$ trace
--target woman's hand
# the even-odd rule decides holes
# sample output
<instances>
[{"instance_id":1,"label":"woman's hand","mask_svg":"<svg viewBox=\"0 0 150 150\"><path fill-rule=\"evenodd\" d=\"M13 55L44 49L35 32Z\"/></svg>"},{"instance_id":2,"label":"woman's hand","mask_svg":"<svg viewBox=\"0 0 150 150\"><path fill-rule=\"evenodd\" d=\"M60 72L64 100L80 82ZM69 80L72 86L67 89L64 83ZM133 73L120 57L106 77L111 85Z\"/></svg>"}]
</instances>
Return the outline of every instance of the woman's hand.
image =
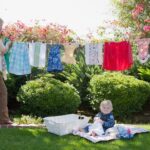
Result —
<instances>
[{"instance_id":1,"label":"woman's hand","mask_svg":"<svg viewBox=\"0 0 150 150\"><path fill-rule=\"evenodd\" d=\"M8 50L5 48L3 48L1 52L2 57L6 52Z\"/></svg>"},{"instance_id":2,"label":"woman's hand","mask_svg":"<svg viewBox=\"0 0 150 150\"><path fill-rule=\"evenodd\" d=\"M12 47L13 42L11 41L10 41L6 43L6 49L10 49L8 48Z\"/></svg>"},{"instance_id":3,"label":"woman's hand","mask_svg":"<svg viewBox=\"0 0 150 150\"><path fill-rule=\"evenodd\" d=\"M94 120L94 122L97 122L103 124L104 121L99 118L100 117L95 117Z\"/></svg>"},{"instance_id":4,"label":"woman's hand","mask_svg":"<svg viewBox=\"0 0 150 150\"><path fill-rule=\"evenodd\" d=\"M104 121L100 119L99 118L99 121L102 125Z\"/></svg>"},{"instance_id":5,"label":"woman's hand","mask_svg":"<svg viewBox=\"0 0 150 150\"><path fill-rule=\"evenodd\" d=\"M94 117L94 122L96 122L100 120L100 118L98 117Z\"/></svg>"}]
</instances>

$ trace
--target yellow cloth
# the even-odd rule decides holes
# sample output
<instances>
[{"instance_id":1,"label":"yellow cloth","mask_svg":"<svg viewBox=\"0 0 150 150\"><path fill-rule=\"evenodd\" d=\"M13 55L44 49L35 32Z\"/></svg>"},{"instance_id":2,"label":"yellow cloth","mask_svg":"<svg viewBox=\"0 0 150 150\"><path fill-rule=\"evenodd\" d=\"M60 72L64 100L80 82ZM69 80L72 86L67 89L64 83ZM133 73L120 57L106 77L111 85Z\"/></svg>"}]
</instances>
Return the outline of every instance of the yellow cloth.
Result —
<instances>
[{"instance_id":1,"label":"yellow cloth","mask_svg":"<svg viewBox=\"0 0 150 150\"><path fill-rule=\"evenodd\" d=\"M67 43L63 45L65 46L64 47L65 51L63 56L61 60L62 60L62 62L69 64L75 64L76 62L75 58L74 57L74 52L77 46L75 43L70 43L72 44Z\"/></svg>"}]
</instances>

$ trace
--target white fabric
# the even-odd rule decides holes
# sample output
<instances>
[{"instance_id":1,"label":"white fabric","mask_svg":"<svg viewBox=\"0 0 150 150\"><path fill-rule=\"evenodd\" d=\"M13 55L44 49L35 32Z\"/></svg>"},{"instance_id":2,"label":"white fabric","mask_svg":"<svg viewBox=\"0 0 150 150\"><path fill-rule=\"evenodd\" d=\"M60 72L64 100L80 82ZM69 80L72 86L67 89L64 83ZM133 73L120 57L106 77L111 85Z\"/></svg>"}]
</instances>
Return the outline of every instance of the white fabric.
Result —
<instances>
[{"instance_id":1,"label":"white fabric","mask_svg":"<svg viewBox=\"0 0 150 150\"><path fill-rule=\"evenodd\" d=\"M102 65L103 61L103 43L93 44L95 43L88 43L90 44L86 44L85 47L85 54L86 64L89 65Z\"/></svg>"},{"instance_id":2,"label":"white fabric","mask_svg":"<svg viewBox=\"0 0 150 150\"><path fill-rule=\"evenodd\" d=\"M34 54L35 56L35 52L36 48L35 50L35 44L38 44L36 43L29 43L29 55L30 65L36 67L41 67L39 68L47 66L46 65L46 44L44 43L40 43L40 51L38 55L39 55L39 59L37 57L36 59L38 59L38 61L35 62L35 58Z\"/></svg>"},{"instance_id":3,"label":"white fabric","mask_svg":"<svg viewBox=\"0 0 150 150\"><path fill-rule=\"evenodd\" d=\"M33 43L29 43L29 57L30 65L33 66L34 64L34 50L35 44Z\"/></svg>"},{"instance_id":4,"label":"white fabric","mask_svg":"<svg viewBox=\"0 0 150 150\"><path fill-rule=\"evenodd\" d=\"M46 65L46 44L42 43L41 45L40 52L39 66L40 67L45 67Z\"/></svg>"},{"instance_id":5,"label":"white fabric","mask_svg":"<svg viewBox=\"0 0 150 150\"><path fill-rule=\"evenodd\" d=\"M70 115L65 115L52 117L48 117L44 118L44 123L46 126L48 130L48 132L54 133L54 134L59 135L61 135L59 136L64 135L72 133L72 132L74 129L83 128L87 125L90 118L90 117L83 116L82 115L83 119L80 119L79 115L73 114L68 114Z\"/></svg>"},{"instance_id":6,"label":"white fabric","mask_svg":"<svg viewBox=\"0 0 150 150\"><path fill-rule=\"evenodd\" d=\"M108 141L112 140L119 139L118 134L119 134L118 127L130 128L128 129L130 129L132 134L134 135L140 133L145 133L150 131L142 128L141 128L131 125L116 124L115 127L107 129L104 135L98 136L90 136L88 133L82 132L78 130L75 130L71 133L74 135L76 135L84 138L94 143L96 143L102 141Z\"/></svg>"},{"instance_id":7,"label":"white fabric","mask_svg":"<svg viewBox=\"0 0 150 150\"><path fill-rule=\"evenodd\" d=\"M137 58L141 64L142 64L146 63L149 59L150 58L150 54L149 54L143 59L141 59L138 54L137 57Z\"/></svg>"},{"instance_id":8,"label":"white fabric","mask_svg":"<svg viewBox=\"0 0 150 150\"><path fill-rule=\"evenodd\" d=\"M98 122L95 122L89 126L89 134L93 133L92 132L96 133L96 135L100 136L104 134L104 130L102 124Z\"/></svg>"}]
</instances>

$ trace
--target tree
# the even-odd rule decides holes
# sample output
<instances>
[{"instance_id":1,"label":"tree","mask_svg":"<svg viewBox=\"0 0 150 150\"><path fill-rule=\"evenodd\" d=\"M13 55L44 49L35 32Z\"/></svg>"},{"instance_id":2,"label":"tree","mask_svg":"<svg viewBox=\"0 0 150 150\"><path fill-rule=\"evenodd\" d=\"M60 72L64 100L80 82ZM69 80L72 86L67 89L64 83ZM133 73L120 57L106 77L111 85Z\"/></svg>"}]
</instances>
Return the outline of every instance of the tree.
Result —
<instances>
[{"instance_id":1,"label":"tree","mask_svg":"<svg viewBox=\"0 0 150 150\"><path fill-rule=\"evenodd\" d=\"M46 26L41 26L38 22L37 20L33 26L29 26L20 21L18 21L12 24L7 24L4 28L2 32L2 35L5 37L7 37L13 41L24 41L22 42L31 41L45 42L50 43L51 41L54 42L68 42L74 40L74 39L76 36L75 32L74 32L66 27L67 26L64 26L57 24L50 23L45 25Z\"/></svg>"},{"instance_id":2,"label":"tree","mask_svg":"<svg viewBox=\"0 0 150 150\"><path fill-rule=\"evenodd\" d=\"M138 37L140 38L145 37L150 37L150 1L148 0L112 0L114 5L116 8L116 12L118 16L118 21L120 22L120 26L130 29L130 33L131 37L135 38Z\"/></svg>"}]
</instances>

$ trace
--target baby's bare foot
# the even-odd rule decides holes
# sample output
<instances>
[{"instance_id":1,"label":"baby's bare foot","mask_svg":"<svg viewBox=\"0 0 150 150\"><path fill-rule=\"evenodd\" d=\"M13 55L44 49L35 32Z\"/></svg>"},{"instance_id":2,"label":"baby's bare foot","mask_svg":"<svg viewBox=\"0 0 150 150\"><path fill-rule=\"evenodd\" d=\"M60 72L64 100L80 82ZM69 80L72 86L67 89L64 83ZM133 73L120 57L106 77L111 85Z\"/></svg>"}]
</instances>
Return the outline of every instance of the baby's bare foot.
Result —
<instances>
[{"instance_id":1,"label":"baby's bare foot","mask_svg":"<svg viewBox=\"0 0 150 150\"><path fill-rule=\"evenodd\" d=\"M79 128L80 133L81 132L84 132L84 129L83 128Z\"/></svg>"}]
</instances>

